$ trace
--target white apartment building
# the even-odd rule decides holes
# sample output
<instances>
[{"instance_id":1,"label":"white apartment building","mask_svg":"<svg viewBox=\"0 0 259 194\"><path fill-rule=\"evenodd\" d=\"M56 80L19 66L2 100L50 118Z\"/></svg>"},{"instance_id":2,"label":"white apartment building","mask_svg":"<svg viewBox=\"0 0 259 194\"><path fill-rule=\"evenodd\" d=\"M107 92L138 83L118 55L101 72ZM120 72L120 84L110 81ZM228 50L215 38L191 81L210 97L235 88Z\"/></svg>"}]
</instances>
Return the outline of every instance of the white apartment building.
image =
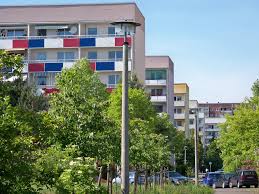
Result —
<instances>
[{"instance_id":1,"label":"white apartment building","mask_svg":"<svg viewBox=\"0 0 259 194\"><path fill-rule=\"evenodd\" d=\"M174 116L173 112L174 108L174 100L173 102L174 96L173 86L174 84L174 64L172 60L171 60L169 56L146 56L145 66L146 70L146 74L145 83L147 93L150 95L151 102L152 102L155 108L158 113L165 112L169 114L171 120L173 121Z\"/></svg>"},{"instance_id":2,"label":"white apartment building","mask_svg":"<svg viewBox=\"0 0 259 194\"><path fill-rule=\"evenodd\" d=\"M108 3L104 4L83 4L61 5L37 5L15 6L0 6L0 49L4 49L10 53L18 53L24 56L24 62L25 64L24 73L28 74L29 82L34 84L39 88L46 90L55 88L55 76L64 68L70 68L77 59L86 58L90 61L91 68L98 73L102 82L107 85L108 90L115 88L120 79L122 68L122 52L123 38L121 32L117 31L110 23L115 21L124 20L134 21L142 24L137 29L135 35L128 37L129 47L129 71L134 72L144 84L145 78L145 19L135 3Z\"/></svg>"}]
</instances>

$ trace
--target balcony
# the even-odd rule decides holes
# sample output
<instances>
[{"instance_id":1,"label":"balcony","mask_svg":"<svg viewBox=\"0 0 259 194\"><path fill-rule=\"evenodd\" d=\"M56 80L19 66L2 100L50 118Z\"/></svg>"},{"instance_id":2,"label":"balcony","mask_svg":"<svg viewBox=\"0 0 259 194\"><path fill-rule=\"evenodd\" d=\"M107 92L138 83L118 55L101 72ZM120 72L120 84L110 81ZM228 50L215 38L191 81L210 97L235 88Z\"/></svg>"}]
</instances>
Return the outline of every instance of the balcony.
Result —
<instances>
[{"instance_id":1,"label":"balcony","mask_svg":"<svg viewBox=\"0 0 259 194\"><path fill-rule=\"evenodd\" d=\"M184 107L185 105L185 101L174 101L174 106L177 107Z\"/></svg>"},{"instance_id":2,"label":"balcony","mask_svg":"<svg viewBox=\"0 0 259 194\"><path fill-rule=\"evenodd\" d=\"M195 121L195 114L189 114L189 119L194 119Z\"/></svg>"},{"instance_id":3,"label":"balcony","mask_svg":"<svg viewBox=\"0 0 259 194\"><path fill-rule=\"evenodd\" d=\"M78 47L82 48L101 47L105 48L106 47L121 47L123 46L124 38L120 35L114 35L114 36L103 34L101 35L94 35L96 36L88 35L68 35L62 36L58 35L42 36L16 36L4 37L0 37L0 49L25 49L46 48L78 48ZM131 37L128 37L129 47L131 44Z\"/></svg>"},{"instance_id":4,"label":"balcony","mask_svg":"<svg viewBox=\"0 0 259 194\"><path fill-rule=\"evenodd\" d=\"M71 68L78 59L70 60L59 60L53 59L55 60L24 60L24 64L25 64L24 68L23 73L40 72L59 72L64 68ZM108 60L102 59L98 59L94 60L89 60L91 69L97 72L104 72L117 71L119 72L123 70L123 62L121 61L114 61L107 59ZM131 61L129 61L128 66L128 70L131 71Z\"/></svg>"},{"instance_id":5,"label":"balcony","mask_svg":"<svg viewBox=\"0 0 259 194\"><path fill-rule=\"evenodd\" d=\"M166 86L167 82L166 80L145 80L145 84L148 86Z\"/></svg>"},{"instance_id":6,"label":"balcony","mask_svg":"<svg viewBox=\"0 0 259 194\"><path fill-rule=\"evenodd\" d=\"M177 130L181 131L185 131L185 128L182 126L176 126Z\"/></svg>"},{"instance_id":7,"label":"balcony","mask_svg":"<svg viewBox=\"0 0 259 194\"><path fill-rule=\"evenodd\" d=\"M209 128L205 128L205 132L216 132L220 131L220 128L213 128L215 129Z\"/></svg>"},{"instance_id":8,"label":"balcony","mask_svg":"<svg viewBox=\"0 0 259 194\"><path fill-rule=\"evenodd\" d=\"M174 115L174 119L178 119L183 120L185 119L185 114L183 113L175 113Z\"/></svg>"},{"instance_id":9,"label":"balcony","mask_svg":"<svg viewBox=\"0 0 259 194\"><path fill-rule=\"evenodd\" d=\"M166 96L150 96L151 100L151 102L166 102L167 100Z\"/></svg>"}]
</instances>

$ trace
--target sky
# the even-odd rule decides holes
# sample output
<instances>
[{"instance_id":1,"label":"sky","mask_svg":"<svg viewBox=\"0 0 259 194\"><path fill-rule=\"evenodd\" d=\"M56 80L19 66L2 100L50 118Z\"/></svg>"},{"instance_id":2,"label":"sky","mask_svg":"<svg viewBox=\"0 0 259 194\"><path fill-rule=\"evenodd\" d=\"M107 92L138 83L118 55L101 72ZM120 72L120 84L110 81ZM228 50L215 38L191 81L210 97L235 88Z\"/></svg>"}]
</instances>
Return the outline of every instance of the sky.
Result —
<instances>
[{"instance_id":1,"label":"sky","mask_svg":"<svg viewBox=\"0 0 259 194\"><path fill-rule=\"evenodd\" d=\"M169 55L175 64L175 83L188 83L190 90L190 99L195 99L201 102L242 102L247 97L251 96L251 87L254 81L259 78L259 0L150 0L137 0L133 1L113 0L46 0L42 1L34 0L0 0L0 5L41 4L93 3L112 2L136 2L141 11L145 17L146 25L146 55Z\"/></svg>"}]
</instances>

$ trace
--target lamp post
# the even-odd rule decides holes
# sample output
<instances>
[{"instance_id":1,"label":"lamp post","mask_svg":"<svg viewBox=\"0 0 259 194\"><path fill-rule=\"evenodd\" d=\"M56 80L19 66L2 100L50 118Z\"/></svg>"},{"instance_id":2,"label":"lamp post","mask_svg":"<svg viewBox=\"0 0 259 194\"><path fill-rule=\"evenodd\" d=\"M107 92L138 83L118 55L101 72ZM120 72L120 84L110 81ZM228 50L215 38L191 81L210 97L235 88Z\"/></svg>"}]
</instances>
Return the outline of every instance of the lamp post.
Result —
<instances>
[{"instance_id":1,"label":"lamp post","mask_svg":"<svg viewBox=\"0 0 259 194\"><path fill-rule=\"evenodd\" d=\"M211 173L211 168L212 162L209 162L210 170Z\"/></svg>"},{"instance_id":2,"label":"lamp post","mask_svg":"<svg viewBox=\"0 0 259 194\"><path fill-rule=\"evenodd\" d=\"M127 35L131 35L135 33L137 25L138 26L140 26L140 24L132 21L123 20L125 21L121 21L110 23L115 26L117 32L121 32L124 36L123 51L123 63L122 84L122 113L121 134L121 192L124 194L128 194L129 192L129 142L128 127L129 123L128 108L128 46L129 44L127 40Z\"/></svg>"},{"instance_id":3,"label":"lamp post","mask_svg":"<svg viewBox=\"0 0 259 194\"><path fill-rule=\"evenodd\" d=\"M197 133L198 125L198 109L196 108L197 109L190 110L190 114L195 114L195 122L194 137L195 153L195 184L198 185L198 131Z\"/></svg>"},{"instance_id":4,"label":"lamp post","mask_svg":"<svg viewBox=\"0 0 259 194\"><path fill-rule=\"evenodd\" d=\"M184 163L186 166L187 162L186 155L187 147L188 146L184 146Z\"/></svg>"}]
</instances>

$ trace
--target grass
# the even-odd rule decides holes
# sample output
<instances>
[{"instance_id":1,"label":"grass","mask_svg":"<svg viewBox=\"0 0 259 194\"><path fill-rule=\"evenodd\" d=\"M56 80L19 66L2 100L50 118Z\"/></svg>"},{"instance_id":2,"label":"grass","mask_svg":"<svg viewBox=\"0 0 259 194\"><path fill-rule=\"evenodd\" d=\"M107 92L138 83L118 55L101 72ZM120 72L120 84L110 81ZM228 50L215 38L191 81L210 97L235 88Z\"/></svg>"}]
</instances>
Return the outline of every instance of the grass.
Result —
<instances>
[{"instance_id":1,"label":"grass","mask_svg":"<svg viewBox=\"0 0 259 194\"><path fill-rule=\"evenodd\" d=\"M143 185L141 186L138 185L138 189L137 194L212 194L214 193L213 189L208 187L202 186L196 186L192 184L181 185L177 185L177 186L171 184L167 184L162 188L161 189L159 185L157 185L154 187L148 188L147 192L146 190L145 192ZM113 193L116 194L120 194L120 188L118 184L117 187L114 184L113 187ZM133 194L133 185L131 185L130 189L130 193Z\"/></svg>"}]
</instances>

